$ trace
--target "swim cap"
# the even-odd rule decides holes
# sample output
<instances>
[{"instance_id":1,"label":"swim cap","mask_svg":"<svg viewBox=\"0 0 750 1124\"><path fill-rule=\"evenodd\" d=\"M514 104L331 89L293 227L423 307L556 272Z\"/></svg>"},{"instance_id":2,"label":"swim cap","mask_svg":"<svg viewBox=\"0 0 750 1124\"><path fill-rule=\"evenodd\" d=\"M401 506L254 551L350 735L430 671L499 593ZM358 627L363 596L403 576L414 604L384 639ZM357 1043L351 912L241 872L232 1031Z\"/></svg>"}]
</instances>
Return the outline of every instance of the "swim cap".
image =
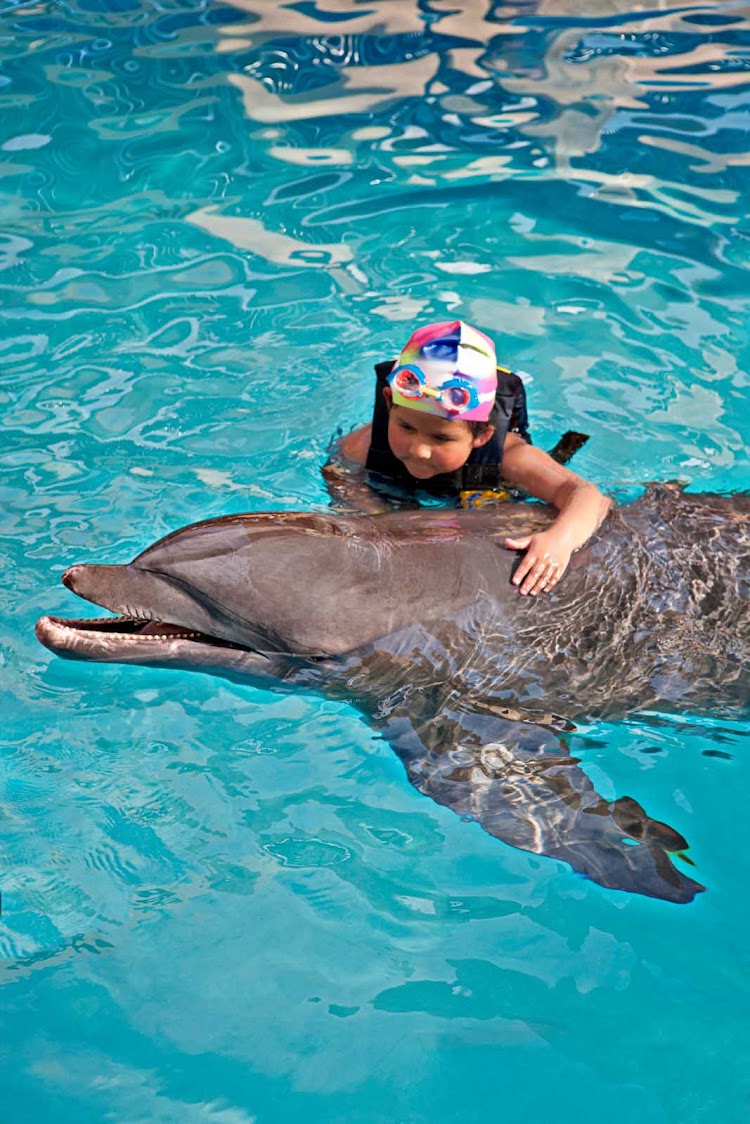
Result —
<instances>
[{"instance_id":1,"label":"swim cap","mask_svg":"<svg viewBox=\"0 0 750 1124\"><path fill-rule=\"evenodd\" d=\"M497 386L496 357L493 343L487 336L461 321L453 321L428 325L415 331L409 339L388 379L395 405L431 413L443 418L470 421L488 421L494 404Z\"/></svg>"}]
</instances>

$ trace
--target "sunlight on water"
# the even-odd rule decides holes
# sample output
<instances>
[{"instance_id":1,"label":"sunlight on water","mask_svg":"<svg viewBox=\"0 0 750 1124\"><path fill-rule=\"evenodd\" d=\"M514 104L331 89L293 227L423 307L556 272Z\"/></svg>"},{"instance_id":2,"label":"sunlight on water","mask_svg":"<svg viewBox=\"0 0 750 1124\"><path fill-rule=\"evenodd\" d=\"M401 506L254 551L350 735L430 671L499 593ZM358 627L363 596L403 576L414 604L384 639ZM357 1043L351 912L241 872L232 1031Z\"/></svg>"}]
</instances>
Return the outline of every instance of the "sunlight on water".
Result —
<instances>
[{"instance_id":1,"label":"sunlight on water","mask_svg":"<svg viewBox=\"0 0 750 1124\"><path fill-rule=\"evenodd\" d=\"M705 894L685 908L599 888L556 862L506 847L414 791L394 755L345 703L171 671L64 663L39 647L32 630L38 615L79 611L58 577L78 560L123 561L180 524L230 512L327 506L320 470L332 435L368 419L374 361L397 353L415 321L462 317L494 336L501 361L526 374L535 442L547 448L568 427L591 435L574 466L613 494L630 497L648 480L680 479L693 490L748 490L748 8L738 3L592 2L488 2L197 0L33 0L0 10L0 286L2 290L0 536L3 733L0 763L4 1100L11 1120L425 1122L556 1119L587 1124L618 1106L643 1123L746 1120L748 1103L745 807L748 731L740 723L650 712L579 727L569 744L605 797L628 794L685 835Z\"/></svg>"}]
</instances>

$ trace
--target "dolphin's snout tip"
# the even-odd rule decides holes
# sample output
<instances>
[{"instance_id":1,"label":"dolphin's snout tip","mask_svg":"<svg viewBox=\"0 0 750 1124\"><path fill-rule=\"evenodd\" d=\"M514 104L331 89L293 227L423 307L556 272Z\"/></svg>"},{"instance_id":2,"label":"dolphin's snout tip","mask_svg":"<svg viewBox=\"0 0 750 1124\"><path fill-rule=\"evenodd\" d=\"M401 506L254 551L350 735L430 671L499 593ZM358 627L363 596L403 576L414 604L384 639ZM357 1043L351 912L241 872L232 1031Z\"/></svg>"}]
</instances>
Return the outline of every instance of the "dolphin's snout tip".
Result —
<instances>
[{"instance_id":1,"label":"dolphin's snout tip","mask_svg":"<svg viewBox=\"0 0 750 1124\"><path fill-rule=\"evenodd\" d=\"M73 592L76 592L76 579L80 574L83 567L79 565L75 565L65 570L61 579L63 585Z\"/></svg>"},{"instance_id":2,"label":"dolphin's snout tip","mask_svg":"<svg viewBox=\"0 0 750 1124\"><path fill-rule=\"evenodd\" d=\"M149 596L153 596L152 586L159 584L159 579L153 579L151 575L127 566L82 563L74 565L65 570L61 578L63 585L78 597L121 615L150 617L145 604Z\"/></svg>"}]
</instances>

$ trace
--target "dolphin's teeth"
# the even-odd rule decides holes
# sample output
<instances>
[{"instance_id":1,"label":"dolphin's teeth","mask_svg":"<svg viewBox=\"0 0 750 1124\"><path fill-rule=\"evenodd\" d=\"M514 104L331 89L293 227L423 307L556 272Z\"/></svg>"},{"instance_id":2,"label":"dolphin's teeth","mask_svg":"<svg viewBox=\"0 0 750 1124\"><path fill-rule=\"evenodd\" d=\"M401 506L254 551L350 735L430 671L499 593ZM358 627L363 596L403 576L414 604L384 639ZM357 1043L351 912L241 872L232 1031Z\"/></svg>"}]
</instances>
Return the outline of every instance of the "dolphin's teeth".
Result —
<instances>
[{"instance_id":1,"label":"dolphin's teeth","mask_svg":"<svg viewBox=\"0 0 750 1124\"><path fill-rule=\"evenodd\" d=\"M87 627L85 626L108 625L112 620L111 616L103 618L92 618L83 623L68 624L61 621L56 622L57 627L76 634L103 636L109 639L121 639L134 642L155 640L166 641L180 639L199 639L204 635L197 631L188 631L158 634L154 633L139 633L116 631L101 631L95 627ZM123 624L139 624L144 618L122 617ZM154 618L145 618L149 623Z\"/></svg>"}]
</instances>

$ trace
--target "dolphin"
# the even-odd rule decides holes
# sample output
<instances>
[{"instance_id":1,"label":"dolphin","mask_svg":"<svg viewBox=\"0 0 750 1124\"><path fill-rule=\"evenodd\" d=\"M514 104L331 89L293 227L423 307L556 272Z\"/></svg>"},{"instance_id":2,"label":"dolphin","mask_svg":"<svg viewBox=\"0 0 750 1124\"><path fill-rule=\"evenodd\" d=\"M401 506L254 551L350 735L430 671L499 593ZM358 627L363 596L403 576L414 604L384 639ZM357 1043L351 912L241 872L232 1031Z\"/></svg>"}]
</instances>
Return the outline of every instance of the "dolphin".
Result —
<instances>
[{"instance_id":1,"label":"dolphin","mask_svg":"<svg viewBox=\"0 0 750 1124\"><path fill-rule=\"evenodd\" d=\"M510 578L519 557L501 546L504 539L548 527L556 512L542 504L505 504L493 509L399 511L373 516L286 512L239 514L197 523L164 537L127 565L75 565L61 579L72 592L118 615L92 620L44 616L36 626L39 641L60 655L79 659L190 667L227 675L271 678L283 689L312 689L350 700L395 749L414 787L514 847L558 859L601 886L685 904L704 888L671 859L689 863L686 841L675 829L654 819L630 796L608 801L598 793L565 742L577 719L612 718L642 709L678 709L742 719L748 708L750 495L685 494L678 486L651 486L636 502L615 508L595 536L575 556L556 590L538 597L520 595Z\"/></svg>"}]
</instances>

